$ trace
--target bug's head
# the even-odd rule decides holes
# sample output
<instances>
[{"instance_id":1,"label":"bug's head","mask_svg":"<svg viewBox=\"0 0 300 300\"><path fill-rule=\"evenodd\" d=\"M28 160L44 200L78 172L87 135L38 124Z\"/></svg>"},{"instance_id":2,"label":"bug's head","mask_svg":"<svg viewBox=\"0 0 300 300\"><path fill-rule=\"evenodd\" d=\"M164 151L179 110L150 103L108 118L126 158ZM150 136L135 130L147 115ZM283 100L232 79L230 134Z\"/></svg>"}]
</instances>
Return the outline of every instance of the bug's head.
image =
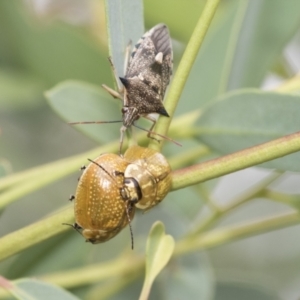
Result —
<instances>
[{"instance_id":1,"label":"bug's head","mask_svg":"<svg viewBox=\"0 0 300 300\"><path fill-rule=\"evenodd\" d=\"M123 123L123 125L127 128L131 126L137 119L139 119L138 111L133 107L128 107L124 106L122 109Z\"/></svg>"}]
</instances>

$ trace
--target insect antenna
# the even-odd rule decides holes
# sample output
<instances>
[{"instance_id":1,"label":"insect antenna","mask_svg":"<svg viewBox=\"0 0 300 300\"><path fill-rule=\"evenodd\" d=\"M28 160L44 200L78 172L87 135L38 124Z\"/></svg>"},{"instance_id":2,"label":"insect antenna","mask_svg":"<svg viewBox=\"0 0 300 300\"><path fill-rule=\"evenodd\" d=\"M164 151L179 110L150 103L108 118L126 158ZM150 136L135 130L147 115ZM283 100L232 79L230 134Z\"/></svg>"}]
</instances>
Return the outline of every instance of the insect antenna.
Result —
<instances>
[{"instance_id":1,"label":"insect antenna","mask_svg":"<svg viewBox=\"0 0 300 300\"><path fill-rule=\"evenodd\" d=\"M96 162L90 159L87 160L93 163L103 170L110 178L111 176L111 179L115 181L116 185L118 185L118 183L115 179L113 175L112 177L112 173L111 175L106 169ZM124 173L119 173L122 174Z\"/></svg>"},{"instance_id":2,"label":"insect antenna","mask_svg":"<svg viewBox=\"0 0 300 300\"><path fill-rule=\"evenodd\" d=\"M81 227L76 223L72 224L66 223L62 223L62 225L66 225L71 227L77 231L81 236L82 234L80 231Z\"/></svg>"},{"instance_id":3,"label":"insect antenna","mask_svg":"<svg viewBox=\"0 0 300 300\"><path fill-rule=\"evenodd\" d=\"M93 163L103 170L105 173L108 173L106 174L113 178L111 174L103 167L95 161L92 160L88 158L88 162L89 161Z\"/></svg>"},{"instance_id":4,"label":"insect antenna","mask_svg":"<svg viewBox=\"0 0 300 300\"><path fill-rule=\"evenodd\" d=\"M130 208L132 207L127 205L126 208L126 212L128 220L128 223L130 231L131 241L131 248L133 251L134 247L134 241L133 232L131 224L131 219L129 213Z\"/></svg>"},{"instance_id":5,"label":"insect antenna","mask_svg":"<svg viewBox=\"0 0 300 300\"><path fill-rule=\"evenodd\" d=\"M121 120L116 120L112 121L89 121L73 122L69 122L67 123L71 125L86 124L98 124L113 123L119 123L124 121Z\"/></svg>"},{"instance_id":6,"label":"insect antenna","mask_svg":"<svg viewBox=\"0 0 300 300\"><path fill-rule=\"evenodd\" d=\"M133 232L131 224L130 211L131 208L133 204L131 202L127 201L124 203L128 203L132 205L126 205L126 207L125 208L128 221L129 229L130 229L131 241L131 248L134 249L134 243ZM104 168L101 165L94 161L90 159L88 159L89 161L93 163L99 167L106 173L114 180L116 179ZM76 229L75 227L71 225L72 227ZM70 225L69 223L68 225Z\"/></svg>"},{"instance_id":7,"label":"insect antenna","mask_svg":"<svg viewBox=\"0 0 300 300\"><path fill-rule=\"evenodd\" d=\"M111 179L115 181L116 184L118 184L114 177L111 175L113 174L111 174L102 166L95 161L94 161L90 159L87 160L93 163L103 170L110 178L111 176Z\"/></svg>"}]
</instances>

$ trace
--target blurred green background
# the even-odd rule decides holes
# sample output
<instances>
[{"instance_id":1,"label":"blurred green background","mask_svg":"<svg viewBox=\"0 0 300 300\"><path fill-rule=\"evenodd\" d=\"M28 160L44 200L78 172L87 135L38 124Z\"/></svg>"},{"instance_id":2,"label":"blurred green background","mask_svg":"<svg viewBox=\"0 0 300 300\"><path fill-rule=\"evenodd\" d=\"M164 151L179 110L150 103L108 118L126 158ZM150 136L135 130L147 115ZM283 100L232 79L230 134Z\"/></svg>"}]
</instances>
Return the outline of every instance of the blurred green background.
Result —
<instances>
[{"instance_id":1,"label":"blurred green background","mask_svg":"<svg viewBox=\"0 0 300 300\"><path fill-rule=\"evenodd\" d=\"M62 81L72 79L79 80L98 85L103 83L114 86L107 58L108 50L106 33L104 1L98 0L80 1L29 1L0 1L0 161L4 175L20 171L86 151L99 145L61 120L48 105L43 93ZM179 274L185 283L180 295L178 291L180 284L174 279L171 284L167 280L173 269L165 269L154 288L150 299L174 299L178 295L190 299L256 299L260 300L275 299L295 300L300 298L300 226L295 226L243 240L183 258L182 265L188 266L186 273ZM253 41L251 49L239 49L235 58L238 66L244 55L250 55L244 66L250 72L241 74L233 68L229 71L233 74L223 92L244 87L258 87L285 79L299 71L300 23L291 14L299 8L299 0L287 0L280 11L280 0L251 0L256 18L250 18L246 29L261 32L267 27L271 42L259 37ZM26 276L35 276L111 259L125 247L129 248L129 233L125 230L118 237L106 244L95 246L83 242L82 238L73 232L56 237L27 250L21 255L0 263L0 274L11 279ZM230 41L232 29L230 21L244 0L230 0L222 2L183 94L176 114L180 115L203 106L220 94L220 87L214 86L215 78L222 77L218 68L222 62L224 54L224 41ZM69 195L75 192L78 173L22 198L5 209L0 216L0 236L4 235L36 221L67 204ZM166 231L176 238L182 236L201 216L199 212L206 200L201 198L194 187L170 194L162 204L145 215L138 214L133 225L138 252L154 220L161 219L166 225ZM164 22L169 26L174 43L175 69L201 12L205 1L144 0L145 27L149 28L159 22ZM204 187L218 203L223 204L265 176L266 170L253 168L208 182ZM257 199L239 209L221 222L220 226L289 211L284 205L263 199ZM299 194L299 175L289 173L274 188L282 191ZM133 295L139 295L142 279L110 299L132 299ZM102 283L91 288L82 287L71 290L82 298L91 299L94 292L102 288ZM99 125L98 131L109 138L112 125ZM184 150L194 147L195 141L183 141ZM167 145L166 153L181 152L173 145ZM280 20L270 18L281 11ZM253 52L264 53L255 59ZM165 294L160 292L167 285ZM193 290L197 285L201 290Z\"/></svg>"}]
</instances>

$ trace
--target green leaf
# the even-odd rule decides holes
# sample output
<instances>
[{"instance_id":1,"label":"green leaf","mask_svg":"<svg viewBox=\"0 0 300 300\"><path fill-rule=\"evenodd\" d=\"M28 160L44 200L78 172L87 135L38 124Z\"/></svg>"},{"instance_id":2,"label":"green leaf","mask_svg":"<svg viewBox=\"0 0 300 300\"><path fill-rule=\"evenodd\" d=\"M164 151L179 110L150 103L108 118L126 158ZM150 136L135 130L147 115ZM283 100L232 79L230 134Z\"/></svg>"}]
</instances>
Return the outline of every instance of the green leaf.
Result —
<instances>
[{"instance_id":1,"label":"green leaf","mask_svg":"<svg viewBox=\"0 0 300 300\"><path fill-rule=\"evenodd\" d=\"M46 96L52 108L67 122L105 121L122 120L121 114L116 101L106 92L101 88L83 82L71 81L66 81L56 86L52 89L46 92ZM74 125L75 128L83 132L97 141L104 143L119 137L119 132L120 124L92 124Z\"/></svg>"},{"instance_id":2,"label":"green leaf","mask_svg":"<svg viewBox=\"0 0 300 300\"><path fill-rule=\"evenodd\" d=\"M197 123L200 133L199 138L206 144L213 149L222 154L227 154L266 142L295 132L299 131L300 125L299 110L300 112L300 96L285 94L281 94L274 92L265 92L257 90L244 90L227 94L221 99L208 106L201 116ZM274 168L282 170L300 171L300 167L298 163L300 156L299 152L286 157L263 164L264 167Z\"/></svg>"},{"instance_id":3,"label":"green leaf","mask_svg":"<svg viewBox=\"0 0 300 300\"><path fill-rule=\"evenodd\" d=\"M205 4L205 0L189 0L188 5L185 0L178 0L175 2L172 0L146 0L144 1L146 16L145 14L146 22L147 26L151 27L158 23L166 23L171 30L173 38L184 40L186 42L189 38L194 29ZM184 21L184 27L178 20L182 19L182 16L188 16ZM170 13L170 7L172 7L172 13Z\"/></svg>"},{"instance_id":4,"label":"green leaf","mask_svg":"<svg viewBox=\"0 0 300 300\"><path fill-rule=\"evenodd\" d=\"M42 276L46 277L52 274L58 274L64 270L85 267L87 264L87 256L88 258L88 264L94 264L110 260L114 260L125 249L129 250L130 239L128 231L125 230L121 233L109 243L102 244L101 247L95 247L91 244L86 242L76 231L71 230L66 233L55 236L23 251L6 267L0 264L0 274L5 274L5 276L9 278L32 277ZM78 283L74 284L66 279L68 282L64 281L64 286L68 286L70 288L78 285ZM67 226L65 225L59 224L58 226Z\"/></svg>"},{"instance_id":5,"label":"green leaf","mask_svg":"<svg viewBox=\"0 0 300 300\"><path fill-rule=\"evenodd\" d=\"M124 66L125 50L131 40L135 44L142 35L144 31L143 6L143 2L139 0L106 0L106 13L108 22L109 49L115 66L118 74L123 77L124 73Z\"/></svg>"},{"instance_id":6,"label":"green leaf","mask_svg":"<svg viewBox=\"0 0 300 300\"><path fill-rule=\"evenodd\" d=\"M217 284L216 293L214 299L217 300L230 300L234 299L253 300L253 299L258 300L279 300L280 298L273 292L275 291L268 290L260 285L252 283L238 282L222 282Z\"/></svg>"},{"instance_id":7,"label":"green leaf","mask_svg":"<svg viewBox=\"0 0 300 300\"><path fill-rule=\"evenodd\" d=\"M187 112L193 110L198 109L208 102L209 102L222 92L221 87L223 80L224 69L227 61L226 53L226 49L229 48L229 40L228 39L231 33L233 24L234 17L237 13L238 9L238 5L232 5L237 2L231 2L226 12L222 17L220 17L214 30L209 30L202 47L195 62L183 91L182 96L178 106L177 111L179 113Z\"/></svg>"},{"instance_id":8,"label":"green leaf","mask_svg":"<svg viewBox=\"0 0 300 300\"><path fill-rule=\"evenodd\" d=\"M196 218L199 213L200 209L204 207L205 201L199 194L195 192L195 187L190 187L192 188L187 188L176 191L176 196L173 194L169 194L164 200L164 205L167 209L173 212L177 212L175 213L186 221L191 222ZM183 198L186 201L182 201Z\"/></svg>"},{"instance_id":9,"label":"green leaf","mask_svg":"<svg viewBox=\"0 0 300 300\"><path fill-rule=\"evenodd\" d=\"M117 114L117 108L110 95L99 88L83 83L73 81L60 84L46 93L46 95L53 109L67 122L106 121L122 120L121 114ZM142 34L143 30L143 11L142 2L137 0L133 1L124 1L112 0L106 2L108 18L108 27L110 51L118 74L123 74L123 70L125 50L130 40L138 40ZM99 125L75 125L75 127L99 142L108 142L115 138L119 138L119 131L120 125L113 125L103 126L103 130L99 130Z\"/></svg>"},{"instance_id":10,"label":"green leaf","mask_svg":"<svg viewBox=\"0 0 300 300\"><path fill-rule=\"evenodd\" d=\"M37 76L49 86L55 84L60 81L72 78L72 79L83 80L94 83L102 83L106 81L109 75L109 64L107 60L107 52L99 47L99 45L91 35L83 30L81 34L78 27L72 27L60 22L48 22L42 23L37 18L33 18L27 5L21 1L0 1L0 43L0 53L8 57L4 61L14 67L24 68L33 75Z\"/></svg>"},{"instance_id":11,"label":"green leaf","mask_svg":"<svg viewBox=\"0 0 300 300\"><path fill-rule=\"evenodd\" d=\"M82 262L84 253L88 251L85 245L82 247L78 247L78 235L73 235L73 231L57 236L51 238L25 250L20 253L7 269L0 268L0 272L9 278L15 278L36 276L42 274L52 273L61 271L64 268L78 267ZM78 250L71 256L69 255L70 251L77 247Z\"/></svg>"},{"instance_id":12,"label":"green leaf","mask_svg":"<svg viewBox=\"0 0 300 300\"><path fill-rule=\"evenodd\" d=\"M8 160L0 158L0 178L3 177L7 176L8 174L12 173L12 168L11 164Z\"/></svg>"},{"instance_id":13,"label":"green leaf","mask_svg":"<svg viewBox=\"0 0 300 300\"><path fill-rule=\"evenodd\" d=\"M163 223L158 221L159 222L154 223L149 234L146 247L146 273L143 288L141 293L140 300L144 299L148 299L150 293L151 287L156 277L161 271L165 266L171 257L174 250L175 243L173 237L165 234L165 229Z\"/></svg>"},{"instance_id":14,"label":"green leaf","mask_svg":"<svg viewBox=\"0 0 300 300\"><path fill-rule=\"evenodd\" d=\"M290 0L285 1L277 0L270 1L266 0L251 0L243 3L236 18L232 34L237 33L229 38L237 42L230 44L233 52L228 54L232 59L230 69L227 80L229 90L244 87L255 86L259 86L274 62L282 52L287 43L297 31L299 27L299 19L300 1Z\"/></svg>"},{"instance_id":15,"label":"green leaf","mask_svg":"<svg viewBox=\"0 0 300 300\"><path fill-rule=\"evenodd\" d=\"M172 266L169 268L165 268L162 274L165 280L161 280L161 285L166 287L163 291L164 299L213 299L214 289L214 276L210 265L208 256L203 253L193 253L172 261Z\"/></svg>"},{"instance_id":16,"label":"green leaf","mask_svg":"<svg viewBox=\"0 0 300 300\"><path fill-rule=\"evenodd\" d=\"M58 300L56 299L65 300L78 300L78 298L66 291L56 286L34 279L24 279L13 281L9 281L2 277L0 277L0 285L7 290L18 299L23 300L41 300L39 299L48 300Z\"/></svg>"},{"instance_id":17,"label":"green leaf","mask_svg":"<svg viewBox=\"0 0 300 300\"><path fill-rule=\"evenodd\" d=\"M39 80L37 77L32 76L32 74L9 68L3 68L0 71L0 105L1 111L8 109L22 109L36 106L40 105L40 96L45 87Z\"/></svg>"},{"instance_id":18,"label":"green leaf","mask_svg":"<svg viewBox=\"0 0 300 300\"><path fill-rule=\"evenodd\" d=\"M182 95L182 99L177 110L180 113L196 109L211 101L217 96L229 90L244 87L257 87L261 85L263 80L270 70L275 61L283 51L287 43L299 28L299 19L298 12L300 9L300 1L290 0L285 1L277 0L272 1L264 0L251 0L249 1L235 1L227 2L222 15L217 21L209 32L207 36L192 70Z\"/></svg>"}]
</instances>

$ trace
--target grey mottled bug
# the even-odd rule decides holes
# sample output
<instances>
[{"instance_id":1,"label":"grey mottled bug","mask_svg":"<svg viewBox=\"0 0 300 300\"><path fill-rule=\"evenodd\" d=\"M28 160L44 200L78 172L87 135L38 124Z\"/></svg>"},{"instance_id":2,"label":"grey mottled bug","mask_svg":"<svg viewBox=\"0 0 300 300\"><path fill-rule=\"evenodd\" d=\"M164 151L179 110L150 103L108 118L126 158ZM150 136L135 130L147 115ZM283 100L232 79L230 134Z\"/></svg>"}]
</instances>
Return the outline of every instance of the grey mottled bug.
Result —
<instances>
[{"instance_id":1,"label":"grey mottled bug","mask_svg":"<svg viewBox=\"0 0 300 300\"><path fill-rule=\"evenodd\" d=\"M124 94L123 121L123 127L127 128L132 125L135 120L140 116L146 116L150 113L157 113L169 117L169 116L162 103L167 86L169 83L172 70L172 48L167 25L159 24L146 33L137 43L131 55L125 77L120 79L125 88Z\"/></svg>"},{"instance_id":2,"label":"grey mottled bug","mask_svg":"<svg viewBox=\"0 0 300 300\"><path fill-rule=\"evenodd\" d=\"M95 123L107 123L124 122L120 130L120 153L121 153L124 136L125 131L132 126L137 119L143 117L153 122L153 124L148 132L148 136L153 133L152 130L157 120L148 114L156 113L164 116L169 117L167 112L163 105L163 99L172 74L172 61L173 57L171 41L168 28L165 24L158 24L143 35L134 48L128 60L128 53L125 61L128 61L124 77L118 77L111 58L109 58L118 87L118 92L105 85L102 85L104 89L110 93L113 97L121 99L123 103L122 114L123 116L122 121L94 122L78 122L70 124Z\"/></svg>"}]
</instances>

